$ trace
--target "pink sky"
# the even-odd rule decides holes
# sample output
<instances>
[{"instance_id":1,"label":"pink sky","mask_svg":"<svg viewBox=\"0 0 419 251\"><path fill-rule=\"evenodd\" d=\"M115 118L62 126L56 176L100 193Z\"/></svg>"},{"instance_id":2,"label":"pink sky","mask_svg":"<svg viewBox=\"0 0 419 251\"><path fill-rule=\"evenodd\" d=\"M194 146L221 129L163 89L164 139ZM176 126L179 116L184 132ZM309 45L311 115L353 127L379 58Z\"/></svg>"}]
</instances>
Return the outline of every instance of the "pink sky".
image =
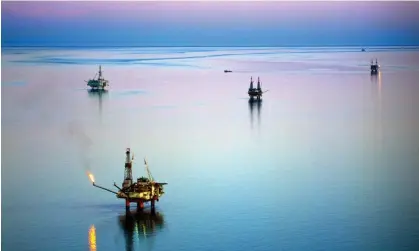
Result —
<instances>
[{"instance_id":1,"label":"pink sky","mask_svg":"<svg viewBox=\"0 0 419 251\"><path fill-rule=\"evenodd\" d=\"M209 1L197 2L139 2L135 1L121 2L95 2L79 1L67 2L2 2L3 13L9 13L19 17L46 18L72 18L107 17L120 19L155 20L195 20L228 21L239 19L247 19L278 21L297 17L301 18L316 19L332 18L338 16L342 18L364 18L378 16L385 16L390 23L402 18L414 18L419 10L417 3L415 8L405 6L415 3L391 2L312 2L261 2L254 1L248 2L213 2Z\"/></svg>"}]
</instances>

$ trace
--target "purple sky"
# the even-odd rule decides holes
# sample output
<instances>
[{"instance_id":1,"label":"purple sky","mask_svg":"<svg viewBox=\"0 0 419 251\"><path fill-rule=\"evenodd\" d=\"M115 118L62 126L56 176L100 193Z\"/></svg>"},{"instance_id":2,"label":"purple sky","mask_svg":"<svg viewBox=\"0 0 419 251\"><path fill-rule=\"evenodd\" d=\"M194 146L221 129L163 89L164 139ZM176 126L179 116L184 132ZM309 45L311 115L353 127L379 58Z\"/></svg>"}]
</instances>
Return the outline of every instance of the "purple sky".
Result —
<instances>
[{"instance_id":1,"label":"purple sky","mask_svg":"<svg viewBox=\"0 0 419 251\"><path fill-rule=\"evenodd\" d=\"M262 2L134 2L2 2L2 45L31 44L72 44L85 45L102 43L112 45L126 44L151 45L264 45L268 46L283 45L354 45L369 44L384 45L419 44L419 2Z\"/></svg>"}]
</instances>

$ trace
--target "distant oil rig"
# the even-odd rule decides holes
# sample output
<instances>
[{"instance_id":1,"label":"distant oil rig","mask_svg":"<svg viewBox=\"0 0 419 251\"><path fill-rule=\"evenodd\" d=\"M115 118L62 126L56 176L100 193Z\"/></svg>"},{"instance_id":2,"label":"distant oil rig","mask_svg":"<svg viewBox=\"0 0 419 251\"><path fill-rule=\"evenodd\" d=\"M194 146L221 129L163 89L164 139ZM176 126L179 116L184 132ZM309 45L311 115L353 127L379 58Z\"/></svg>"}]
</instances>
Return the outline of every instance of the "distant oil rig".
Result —
<instances>
[{"instance_id":1,"label":"distant oil rig","mask_svg":"<svg viewBox=\"0 0 419 251\"><path fill-rule=\"evenodd\" d=\"M251 76L249 91L248 89L248 94L250 98L250 100L253 100L255 96L257 100L260 101L263 94L264 92L265 94L268 90L263 92L261 88L260 78L258 76L258 79L257 88L254 88L253 85L253 79Z\"/></svg>"},{"instance_id":2,"label":"distant oil rig","mask_svg":"<svg viewBox=\"0 0 419 251\"><path fill-rule=\"evenodd\" d=\"M376 58L375 65L372 59L371 61L371 65L370 68L371 74L375 75L376 74L378 73L380 66L379 64L378 66L378 61Z\"/></svg>"},{"instance_id":3,"label":"distant oil rig","mask_svg":"<svg viewBox=\"0 0 419 251\"><path fill-rule=\"evenodd\" d=\"M85 81L90 88L91 86L91 90L94 91L101 91L105 90L106 87L109 86L109 81L104 79L102 75L101 66L99 66L99 72L97 73L96 74L94 78L87 81ZM99 78L95 79L95 78L97 74Z\"/></svg>"},{"instance_id":4,"label":"distant oil rig","mask_svg":"<svg viewBox=\"0 0 419 251\"><path fill-rule=\"evenodd\" d=\"M137 178L137 182L133 183L132 172L132 163L133 157L131 158L130 148L126 148L126 159L125 164L124 179L122 184L122 188L118 187L114 182L114 186L120 190L117 193L109 189L96 185L92 174L89 174L89 178L90 178L94 186L112 193L116 194L116 198L125 199L126 205L126 211L129 212L130 210L130 202L137 202L137 211L141 211L144 207L144 203L149 202L151 203L151 210L154 214L155 210L155 203L164 193L163 186L168 184L164 183L155 182L153 177L150 172L148 166L147 161L144 159L147 175L148 173L148 178L144 177Z\"/></svg>"}]
</instances>

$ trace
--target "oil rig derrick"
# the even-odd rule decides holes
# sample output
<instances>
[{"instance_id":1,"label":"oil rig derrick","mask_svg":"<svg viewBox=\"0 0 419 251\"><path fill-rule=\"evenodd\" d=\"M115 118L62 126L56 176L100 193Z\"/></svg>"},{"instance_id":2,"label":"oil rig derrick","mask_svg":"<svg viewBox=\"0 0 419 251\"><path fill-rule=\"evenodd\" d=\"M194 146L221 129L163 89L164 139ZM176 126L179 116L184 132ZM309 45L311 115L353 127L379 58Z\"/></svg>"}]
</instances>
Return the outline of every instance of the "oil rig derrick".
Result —
<instances>
[{"instance_id":1,"label":"oil rig derrick","mask_svg":"<svg viewBox=\"0 0 419 251\"><path fill-rule=\"evenodd\" d=\"M128 213L130 210L130 203L135 202L137 203L137 211L142 211L144 208L144 204L150 202L151 206L151 212L154 213L155 211L155 202L159 201L160 197L164 194L164 185L167 185L167 183L156 182L150 172L146 159L144 159L145 168L147 173L148 178L143 176L138 178L137 182L133 182L132 169L132 164L134 156L131 157L131 153L130 148L127 148L125 153L126 155L125 161L124 178L121 189L115 182L114 185L120 191L115 192L105 188L97 185L93 181L93 186L97 187L115 194L117 198L125 200L126 210Z\"/></svg>"},{"instance_id":2,"label":"oil rig derrick","mask_svg":"<svg viewBox=\"0 0 419 251\"><path fill-rule=\"evenodd\" d=\"M370 68L371 74L373 74L374 75L378 73L380 66L378 63L378 61L376 58L375 65L372 59L371 62Z\"/></svg>"},{"instance_id":3,"label":"oil rig derrick","mask_svg":"<svg viewBox=\"0 0 419 251\"><path fill-rule=\"evenodd\" d=\"M268 91L268 90L264 92L262 91L261 86L260 78L258 76L257 88L254 88L253 85L253 79L251 76L250 85L248 91L248 95L252 101L255 96L257 100L260 101L263 94L264 93Z\"/></svg>"},{"instance_id":4,"label":"oil rig derrick","mask_svg":"<svg viewBox=\"0 0 419 251\"><path fill-rule=\"evenodd\" d=\"M101 66L99 66L99 70L92 79L87 80L89 81L84 81L88 84L86 85L92 88L90 89L93 91L104 91L107 86L109 86L109 81L105 79L104 78L102 74ZM99 78L95 79L95 78L97 74Z\"/></svg>"}]
</instances>

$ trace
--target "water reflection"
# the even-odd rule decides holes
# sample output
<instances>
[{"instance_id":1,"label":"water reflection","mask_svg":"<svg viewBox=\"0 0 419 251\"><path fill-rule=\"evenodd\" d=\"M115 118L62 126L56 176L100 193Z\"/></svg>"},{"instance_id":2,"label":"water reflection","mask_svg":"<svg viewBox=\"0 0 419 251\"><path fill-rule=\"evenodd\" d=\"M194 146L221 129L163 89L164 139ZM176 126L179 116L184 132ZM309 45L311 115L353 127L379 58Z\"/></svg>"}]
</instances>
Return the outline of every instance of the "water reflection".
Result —
<instances>
[{"instance_id":1,"label":"water reflection","mask_svg":"<svg viewBox=\"0 0 419 251\"><path fill-rule=\"evenodd\" d=\"M251 127L253 130L254 118L254 111L255 107L257 108L257 112L258 126L260 126L260 122L261 118L260 116L261 112L262 100L253 99L251 98L248 103L249 103L250 118L251 122Z\"/></svg>"},{"instance_id":2,"label":"water reflection","mask_svg":"<svg viewBox=\"0 0 419 251\"><path fill-rule=\"evenodd\" d=\"M95 251L97 250L96 239L96 230L94 225L92 225L89 230L88 236L89 246L89 250L91 251Z\"/></svg>"},{"instance_id":3,"label":"water reflection","mask_svg":"<svg viewBox=\"0 0 419 251\"><path fill-rule=\"evenodd\" d=\"M132 211L130 213L119 216L119 220L120 226L123 230L125 235L126 245L126 250L130 251L134 250L133 243L140 239L146 239L154 236L156 232L164 227L164 217L161 213L157 212L153 213L145 211L139 212Z\"/></svg>"},{"instance_id":4,"label":"water reflection","mask_svg":"<svg viewBox=\"0 0 419 251\"><path fill-rule=\"evenodd\" d=\"M107 96L108 95L108 91L106 90L88 90L89 97L93 98L97 98L98 100L99 112L100 116L102 116L102 112L103 98Z\"/></svg>"},{"instance_id":5,"label":"water reflection","mask_svg":"<svg viewBox=\"0 0 419 251\"><path fill-rule=\"evenodd\" d=\"M379 74L371 75L370 80L371 78L371 82L373 85L373 87L374 93L378 94L378 97L381 98L382 80L382 76L381 72L377 73Z\"/></svg>"},{"instance_id":6,"label":"water reflection","mask_svg":"<svg viewBox=\"0 0 419 251\"><path fill-rule=\"evenodd\" d=\"M373 121L374 127L374 141L376 145L376 150L381 150L381 148L383 144L383 133L382 112L382 74L383 73L379 72L377 74L373 75L371 75L371 85L373 98L374 108L374 123Z\"/></svg>"}]
</instances>

